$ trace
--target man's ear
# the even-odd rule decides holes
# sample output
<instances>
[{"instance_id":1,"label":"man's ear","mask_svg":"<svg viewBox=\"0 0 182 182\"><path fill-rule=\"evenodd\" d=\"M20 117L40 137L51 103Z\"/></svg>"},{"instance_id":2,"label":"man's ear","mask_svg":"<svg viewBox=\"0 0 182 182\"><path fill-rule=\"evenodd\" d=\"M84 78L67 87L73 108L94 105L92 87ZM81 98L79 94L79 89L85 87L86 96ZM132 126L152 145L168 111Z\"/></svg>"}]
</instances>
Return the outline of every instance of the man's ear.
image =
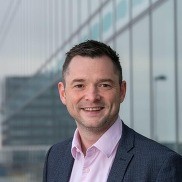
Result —
<instances>
[{"instance_id":1,"label":"man's ear","mask_svg":"<svg viewBox=\"0 0 182 182\"><path fill-rule=\"evenodd\" d=\"M66 104L66 98L65 87L63 83L64 82L59 82L58 84L58 88L60 99L65 106Z\"/></svg>"},{"instance_id":2,"label":"man's ear","mask_svg":"<svg viewBox=\"0 0 182 182\"><path fill-rule=\"evenodd\" d=\"M121 89L120 93L121 91L120 96L120 102L122 103L124 100L126 93L126 81L122 81L120 88L121 86L120 90Z\"/></svg>"}]
</instances>

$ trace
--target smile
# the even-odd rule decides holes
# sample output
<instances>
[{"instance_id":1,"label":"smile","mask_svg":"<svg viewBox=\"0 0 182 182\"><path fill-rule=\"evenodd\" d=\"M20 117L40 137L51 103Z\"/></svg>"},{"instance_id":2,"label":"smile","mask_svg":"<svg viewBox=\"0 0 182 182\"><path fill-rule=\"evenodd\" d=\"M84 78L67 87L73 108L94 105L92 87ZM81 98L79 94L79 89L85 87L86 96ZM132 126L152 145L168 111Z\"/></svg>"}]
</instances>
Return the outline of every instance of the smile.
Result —
<instances>
[{"instance_id":1,"label":"smile","mask_svg":"<svg viewBox=\"0 0 182 182\"><path fill-rule=\"evenodd\" d=\"M103 107L85 107L87 108L82 108L83 110L88 111L99 111L103 109Z\"/></svg>"}]
</instances>

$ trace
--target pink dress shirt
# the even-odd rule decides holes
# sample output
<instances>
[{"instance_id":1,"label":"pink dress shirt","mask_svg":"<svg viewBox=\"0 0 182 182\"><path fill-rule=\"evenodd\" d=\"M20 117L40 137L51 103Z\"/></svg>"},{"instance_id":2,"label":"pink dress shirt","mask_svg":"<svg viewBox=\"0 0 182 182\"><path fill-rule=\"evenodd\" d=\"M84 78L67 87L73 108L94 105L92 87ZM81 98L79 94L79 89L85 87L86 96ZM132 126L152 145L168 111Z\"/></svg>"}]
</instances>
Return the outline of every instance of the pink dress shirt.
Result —
<instances>
[{"instance_id":1,"label":"pink dress shirt","mask_svg":"<svg viewBox=\"0 0 182 182\"><path fill-rule=\"evenodd\" d=\"M79 139L79 133L77 129L75 131L73 139L71 152L74 159L75 159L70 179L70 182L106 182L114 159L115 157L119 141L121 137L122 133L122 123L119 117L118 118L114 124L103 134L99 140L86 151L86 156L83 155Z\"/></svg>"}]
</instances>

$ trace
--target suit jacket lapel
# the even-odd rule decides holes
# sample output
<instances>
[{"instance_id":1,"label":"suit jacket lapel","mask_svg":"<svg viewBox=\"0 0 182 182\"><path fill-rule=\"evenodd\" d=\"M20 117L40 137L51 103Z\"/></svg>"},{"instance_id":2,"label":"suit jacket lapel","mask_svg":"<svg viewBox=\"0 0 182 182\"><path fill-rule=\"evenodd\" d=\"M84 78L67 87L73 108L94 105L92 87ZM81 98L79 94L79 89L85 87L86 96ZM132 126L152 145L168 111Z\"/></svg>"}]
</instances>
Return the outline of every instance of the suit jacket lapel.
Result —
<instances>
[{"instance_id":1,"label":"suit jacket lapel","mask_svg":"<svg viewBox=\"0 0 182 182\"><path fill-rule=\"evenodd\" d=\"M63 170L62 173L59 173L57 178L55 179L57 179L56 182L67 182L69 181L72 169L74 160L71 154L71 143L67 148L65 152L64 158L63 156L60 161L62 163L58 164L62 166L61 169Z\"/></svg>"},{"instance_id":2,"label":"suit jacket lapel","mask_svg":"<svg viewBox=\"0 0 182 182\"><path fill-rule=\"evenodd\" d=\"M123 123L123 125L122 136L117 150L115 159L114 160L113 164L111 168L110 174L109 174L107 182L121 182L123 179L128 166L134 155L131 149L134 147L134 131L129 128Z\"/></svg>"}]
</instances>

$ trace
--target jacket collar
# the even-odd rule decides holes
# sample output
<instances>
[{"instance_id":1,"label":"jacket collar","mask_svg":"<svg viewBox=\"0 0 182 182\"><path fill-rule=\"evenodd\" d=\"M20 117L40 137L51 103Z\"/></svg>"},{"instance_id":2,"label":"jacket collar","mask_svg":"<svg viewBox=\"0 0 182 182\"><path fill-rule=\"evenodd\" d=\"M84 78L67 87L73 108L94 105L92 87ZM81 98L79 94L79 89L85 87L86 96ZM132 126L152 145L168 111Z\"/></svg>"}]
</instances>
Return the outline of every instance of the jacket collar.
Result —
<instances>
[{"instance_id":1,"label":"jacket collar","mask_svg":"<svg viewBox=\"0 0 182 182\"><path fill-rule=\"evenodd\" d=\"M74 161L74 157L73 159L72 155L70 151L71 151L71 141L70 141L66 148L64 157L60 157L61 160L59 160L57 161L61 167L62 173L60 173L58 169L57 173L58 177L56 178L54 179L56 179L55 182L68 182L70 178L71 173Z\"/></svg>"},{"instance_id":2,"label":"jacket collar","mask_svg":"<svg viewBox=\"0 0 182 182\"><path fill-rule=\"evenodd\" d=\"M134 146L134 131L128 127L123 123L123 130L122 137L119 144L115 158L112 165L111 170L109 174L107 182L111 182L115 181L116 182L120 182L123 180L124 176L125 173L128 166L134 155L133 151L132 150Z\"/></svg>"}]
</instances>

